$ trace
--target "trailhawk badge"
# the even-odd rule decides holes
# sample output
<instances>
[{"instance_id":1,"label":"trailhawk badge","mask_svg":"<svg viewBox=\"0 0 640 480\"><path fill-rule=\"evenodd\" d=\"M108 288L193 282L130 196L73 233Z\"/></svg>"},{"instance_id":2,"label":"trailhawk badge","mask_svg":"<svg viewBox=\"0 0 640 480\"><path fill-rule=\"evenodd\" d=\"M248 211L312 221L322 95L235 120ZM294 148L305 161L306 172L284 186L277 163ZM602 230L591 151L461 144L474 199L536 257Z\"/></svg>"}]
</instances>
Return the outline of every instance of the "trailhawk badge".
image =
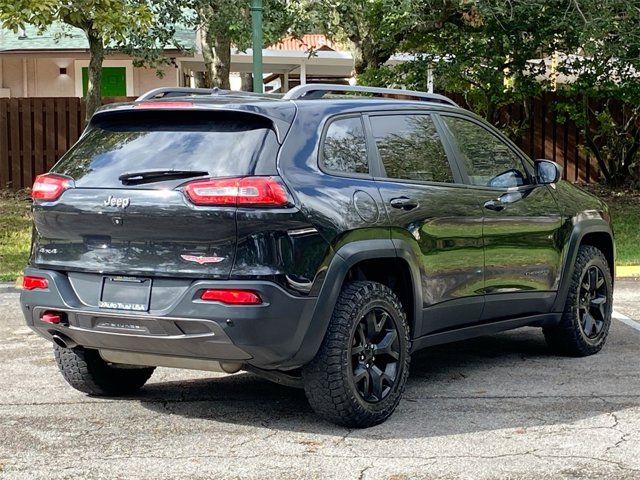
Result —
<instances>
[{"instance_id":1,"label":"trailhawk badge","mask_svg":"<svg viewBox=\"0 0 640 480\"><path fill-rule=\"evenodd\" d=\"M183 260L197 263L201 265L206 264L223 262L224 257L212 256L207 256L185 255L180 255Z\"/></svg>"}]
</instances>

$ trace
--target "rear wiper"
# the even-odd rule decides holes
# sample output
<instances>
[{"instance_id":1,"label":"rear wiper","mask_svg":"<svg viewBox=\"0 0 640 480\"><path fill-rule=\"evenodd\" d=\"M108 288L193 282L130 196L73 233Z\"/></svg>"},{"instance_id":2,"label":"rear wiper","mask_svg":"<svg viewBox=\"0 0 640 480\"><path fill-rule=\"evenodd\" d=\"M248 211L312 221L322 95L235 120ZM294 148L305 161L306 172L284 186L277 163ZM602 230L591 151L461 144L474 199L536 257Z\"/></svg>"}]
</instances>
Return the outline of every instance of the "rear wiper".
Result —
<instances>
[{"instance_id":1,"label":"rear wiper","mask_svg":"<svg viewBox=\"0 0 640 480\"><path fill-rule=\"evenodd\" d=\"M155 182L169 179L188 178L203 176L209 175L207 171L186 170L164 169L153 169L151 170L145 170L130 172L124 172L117 178L125 185L138 184Z\"/></svg>"}]
</instances>

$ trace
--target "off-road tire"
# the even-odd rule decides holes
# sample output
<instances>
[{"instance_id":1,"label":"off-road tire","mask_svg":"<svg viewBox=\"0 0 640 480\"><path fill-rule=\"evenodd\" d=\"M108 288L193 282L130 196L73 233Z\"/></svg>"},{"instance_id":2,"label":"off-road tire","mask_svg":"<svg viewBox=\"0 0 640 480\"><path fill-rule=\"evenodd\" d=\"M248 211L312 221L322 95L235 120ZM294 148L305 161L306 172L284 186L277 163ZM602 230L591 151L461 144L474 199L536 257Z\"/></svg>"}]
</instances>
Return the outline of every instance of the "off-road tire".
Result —
<instances>
[{"instance_id":1,"label":"off-road tire","mask_svg":"<svg viewBox=\"0 0 640 480\"><path fill-rule=\"evenodd\" d=\"M56 362L60 371L65 379L73 388L87 394L97 396L114 396L131 394L140 389L150 377L155 369L154 367L126 368L117 368L107 363L100 355L97 350L77 348L71 349L54 345L54 353Z\"/></svg>"},{"instance_id":2,"label":"off-road tire","mask_svg":"<svg viewBox=\"0 0 640 480\"><path fill-rule=\"evenodd\" d=\"M547 343L556 353L569 356L580 357L592 355L600 351L604 345L607 337L611 322L613 285L610 268L606 258L600 250L593 246L583 245L579 249L561 321L557 326L543 328L544 335ZM587 338L581 326L579 314L580 288L584 274L593 266L597 267L602 272L606 287L606 314L602 329L596 338Z\"/></svg>"},{"instance_id":3,"label":"off-road tire","mask_svg":"<svg viewBox=\"0 0 640 480\"><path fill-rule=\"evenodd\" d=\"M305 392L309 402L315 412L328 421L347 427L362 428L373 426L382 422L390 416L398 405L404 390L409 371L410 357L410 336L406 317L401 302L392 290L380 283L369 281L355 281L344 286L336 304L323 342L314 359L302 371ZM373 308L383 309L394 322L399 342L396 380L385 397L375 403L365 401L357 389L354 379L351 350L358 325L365 314Z\"/></svg>"}]
</instances>

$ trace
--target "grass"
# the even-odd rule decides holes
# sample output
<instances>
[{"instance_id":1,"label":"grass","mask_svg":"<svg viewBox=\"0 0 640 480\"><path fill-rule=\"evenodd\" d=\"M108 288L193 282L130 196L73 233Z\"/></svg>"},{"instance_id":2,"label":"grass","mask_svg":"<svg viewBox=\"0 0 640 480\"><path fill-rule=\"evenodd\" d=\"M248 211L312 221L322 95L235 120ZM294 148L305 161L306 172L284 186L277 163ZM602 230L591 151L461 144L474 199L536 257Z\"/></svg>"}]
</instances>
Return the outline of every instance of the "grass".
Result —
<instances>
[{"instance_id":1,"label":"grass","mask_svg":"<svg viewBox=\"0 0 640 480\"><path fill-rule=\"evenodd\" d=\"M24 193L9 193L0 191L0 281L14 281L22 272L28 259L31 235L30 203L28 195ZM610 206L617 247L617 265L640 265L640 191L611 191L596 187L589 187L591 191L605 200Z\"/></svg>"},{"instance_id":2,"label":"grass","mask_svg":"<svg viewBox=\"0 0 640 480\"><path fill-rule=\"evenodd\" d=\"M616 242L616 265L640 265L640 191L636 190L632 191L628 190L612 191L596 187L591 187L590 190L604 200L609 205Z\"/></svg>"},{"instance_id":3,"label":"grass","mask_svg":"<svg viewBox=\"0 0 640 480\"><path fill-rule=\"evenodd\" d=\"M29 197L23 193L8 193L0 191L0 281L14 281L22 272L26 265L29 253L31 236L31 221Z\"/></svg>"}]
</instances>

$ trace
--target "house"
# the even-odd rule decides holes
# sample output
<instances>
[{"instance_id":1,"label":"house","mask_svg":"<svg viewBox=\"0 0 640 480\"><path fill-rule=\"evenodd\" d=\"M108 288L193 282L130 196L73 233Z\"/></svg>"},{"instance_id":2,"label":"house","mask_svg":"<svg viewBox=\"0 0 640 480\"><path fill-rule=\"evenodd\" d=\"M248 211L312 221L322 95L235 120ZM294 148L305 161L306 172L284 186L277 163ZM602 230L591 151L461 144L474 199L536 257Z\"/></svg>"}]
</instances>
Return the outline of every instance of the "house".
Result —
<instances>
[{"instance_id":1,"label":"house","mask_svg":"<svg viewBox=\"0 0 640 480\"><path fill-rule=\"evenodd\" d=\"M82 31L60 24L54 24L40 35L32 25L18 33L0 28L0 97L82 97L86 91L89 56L88 43ZM350 52L340 48L322 35L309 34L299 39L288 38L263 50L264 80L266 91L285 91L298 84L309 82L328 82L345 83L352 77L353 59ZM169 60L169 64L160 68L160 76L156 69L135 67L132 58L124 54L116 53L108 55L103 64L102 96L115 97L134 97L154 88L166 86L195 86L197 73L205 70L198 32L184 28L177 28L176 43L187 50L169 47L164 50L164 54ZM252 50L242 51L233 49L231 61L231 83L233 89L240 89L240 73L252 71Z\"/></svg>"},{"instance_id":2,"label":"house","mask_svg":"<svg viewBox=\"0 0 640 480\"><path fill-rule=\"evenodd\" d=\"M88 43L82 30L67 27L61 24L54 24L39 36L36 27L29 26L19 33L0 28L0 97L82 97L86 90L89 56ZM121 54L108 55L103 65L103 83L102 87L104 96L135 96L155 87L175 85L178 80L175 65L167 65L161 69L163 76L159 78L155 69L139 68L134 67L131 57ZM182 29L177 32L178 41L187 48L193 48L195 44L195 36L192 31ZM173 58L181 53L175 48L167 48L164 53L169 58Z\"/></svg>"}]
</instances>

